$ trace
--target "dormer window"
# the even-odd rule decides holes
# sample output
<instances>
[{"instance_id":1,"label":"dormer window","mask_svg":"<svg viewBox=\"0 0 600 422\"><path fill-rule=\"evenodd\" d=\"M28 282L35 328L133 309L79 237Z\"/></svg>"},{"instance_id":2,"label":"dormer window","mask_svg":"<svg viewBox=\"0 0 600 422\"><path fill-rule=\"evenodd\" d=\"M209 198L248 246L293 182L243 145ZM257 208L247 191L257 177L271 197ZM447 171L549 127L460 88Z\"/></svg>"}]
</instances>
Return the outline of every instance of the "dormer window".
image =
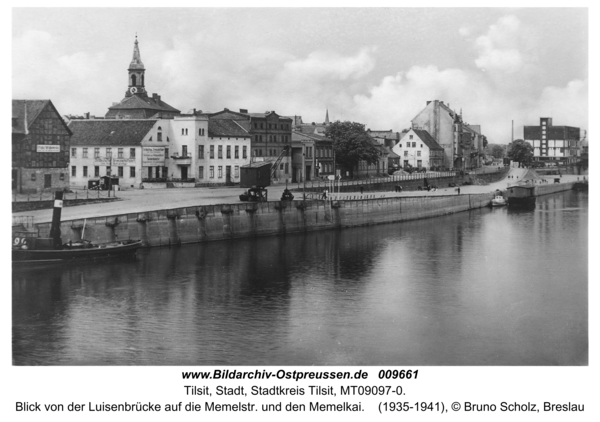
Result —
<instances>
[{"instance_id":1,"label":"dormer window","mask_svg":"<svg viewBox=\"0 0 600 422\"><path fill-rule=\"evenodd\" d=\"M162 128L159 126L157 129L157 140L158 142L162 142Z\"/></svg>"}]
</instances>

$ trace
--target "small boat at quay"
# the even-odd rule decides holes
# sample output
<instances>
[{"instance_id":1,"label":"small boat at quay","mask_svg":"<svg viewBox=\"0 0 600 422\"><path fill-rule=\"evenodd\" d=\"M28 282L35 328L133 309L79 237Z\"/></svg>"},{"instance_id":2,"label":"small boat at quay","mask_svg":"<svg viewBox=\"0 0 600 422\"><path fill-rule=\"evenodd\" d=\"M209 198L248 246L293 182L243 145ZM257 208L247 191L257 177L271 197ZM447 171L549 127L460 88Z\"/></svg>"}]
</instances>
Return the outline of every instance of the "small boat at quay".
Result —
<instances>
[{"instance_id":1,"label":"small boat at quay","mask_svg":"<svg viewBox=\"0 0 600 422\"><path fill-rule=\"evenodd\" d=\"M47 264L81 261L91 259L104 259L118 257L133 257L141 246L141 240L127 240L111 242L103 244L97 244L84 239L62 243L60 228L60 217L62 206L62 192L56 192L52 223L49 238L40 237L37 233L18 228L13 229L12 254L13 264L21 267L28 266L37 266Z\"/></svg>"},{"instance_id":2,"label":"small boat at quay","mask_svg":"<svg viewBox=\"0 0 600 422\"><path fill-rule=\"evenodd\" d=\"M494 198L491 200L491 204L489 204L493 207L499 207L508 205L506 200L502 194L496 194Z\"/></svg>"}]
</instances>

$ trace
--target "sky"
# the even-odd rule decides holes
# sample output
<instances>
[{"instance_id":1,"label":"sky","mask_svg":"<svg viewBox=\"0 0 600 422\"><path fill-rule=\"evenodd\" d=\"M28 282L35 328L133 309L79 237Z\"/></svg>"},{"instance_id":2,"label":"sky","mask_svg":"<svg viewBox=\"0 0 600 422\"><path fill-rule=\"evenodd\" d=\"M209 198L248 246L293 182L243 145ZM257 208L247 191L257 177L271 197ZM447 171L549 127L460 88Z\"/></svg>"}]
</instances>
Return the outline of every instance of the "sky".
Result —
<instances>
[{"instance_id":1,"label":"sky","mask_svg":"<svg viewBox=\"0 0 600 422\"><path fill-rule=\"evenodd\" d=\"M159 8L13 8L12 13L12 99L51 99L61 114L91 114L103 117L110 105L123 99L127 86L127 73L137 33L141 57L146 69L145 83L148 93L159 93L164 101L185 113L192 109L210 111L247 109L251 112L275 111L282 116L301 115L304 122L323 122L328 109L330 120L359 121L374 130L401 130L410 127L411 121L431 99L442 100L458 113L462 110L464 122L480 125L490 143L510 143L514 121L514 138L522 137L523 125L538 125L540 117L553 117L553 124L588 128L588 8Z\"/></svg>"}]
</instances>

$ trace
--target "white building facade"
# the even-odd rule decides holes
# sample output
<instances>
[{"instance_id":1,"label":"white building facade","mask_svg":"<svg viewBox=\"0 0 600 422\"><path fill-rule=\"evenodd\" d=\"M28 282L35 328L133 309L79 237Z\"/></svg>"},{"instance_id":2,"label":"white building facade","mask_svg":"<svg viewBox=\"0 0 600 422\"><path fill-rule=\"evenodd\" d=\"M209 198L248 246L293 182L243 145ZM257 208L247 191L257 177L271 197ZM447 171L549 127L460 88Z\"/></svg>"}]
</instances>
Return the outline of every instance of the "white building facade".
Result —
<instances>
[{"instance_id":1,"label":"white building facade","mask_svg":"<svg viewBox=\"0 0 600 422\"><path fill-rule=\"evenodd\" d=\"M444 161L444 149L424 130L410 129L408 132L404 133L401 139L391 150L400 157L400 165L404 168L410 167L431 169L441 167Z\"/></svg>"}]
</instances>

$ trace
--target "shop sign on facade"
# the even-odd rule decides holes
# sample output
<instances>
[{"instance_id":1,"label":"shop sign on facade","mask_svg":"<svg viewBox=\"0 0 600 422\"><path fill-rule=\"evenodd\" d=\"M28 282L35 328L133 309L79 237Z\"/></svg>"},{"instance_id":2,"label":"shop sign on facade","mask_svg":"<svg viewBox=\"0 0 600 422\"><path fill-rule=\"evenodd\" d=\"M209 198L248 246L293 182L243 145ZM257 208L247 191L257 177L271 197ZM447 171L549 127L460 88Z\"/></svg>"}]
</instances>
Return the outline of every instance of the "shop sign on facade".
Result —
<instances>
[{"instance_id":1,"label":"shop sign on facade","mask_svg":"<svg viewBox=\"0 0 600 422\"><path fill-rule=\"evenodd\" d=\"M142 166L165 166L165 148L161 147L142 147Z\"/></svg>"},{"instance_id":2,"label":"shop sign on facade","mask_svg":"<svg viewBox=\"0 0 600 422\"><path fill-rule=\"evenodd\" d=\"M38 144L37 147L37 152L43 152L56 153L60 152L60 145L42 145Z\"/></svg>"}]
</instances>

